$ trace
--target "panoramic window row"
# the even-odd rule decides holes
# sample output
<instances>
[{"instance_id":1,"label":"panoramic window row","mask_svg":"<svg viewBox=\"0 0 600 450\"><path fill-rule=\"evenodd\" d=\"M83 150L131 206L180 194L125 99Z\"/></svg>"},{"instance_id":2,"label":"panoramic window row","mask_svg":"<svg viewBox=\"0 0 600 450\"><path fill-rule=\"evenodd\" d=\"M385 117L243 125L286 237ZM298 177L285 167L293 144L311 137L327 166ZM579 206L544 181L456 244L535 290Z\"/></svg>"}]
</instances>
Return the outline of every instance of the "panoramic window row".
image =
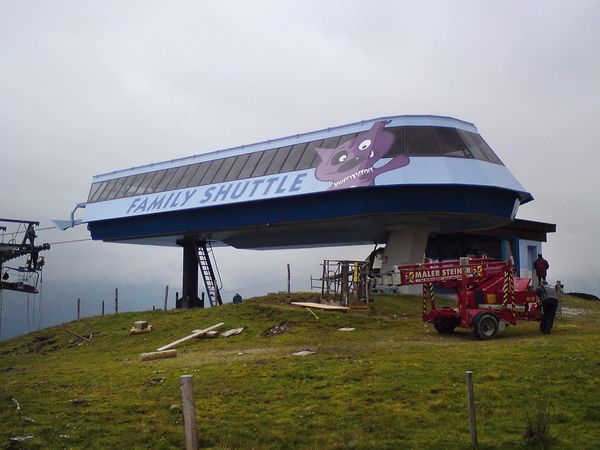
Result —
<instances>
[{"instance_id":1,"label":"panoramic window row","mask_svg":"<svg viewBox=\"0 0 600 450\"><path fill-rule=\"evenodd\" d=\"M321 160L316 151L317 148L335 148L356 137L357 133L324 139L214 160L118 178L92 184L88 198L90 203L224 182L308 169L317 167ZM475 159L502 164L500 160L479 134L452 128L413 126L386 128L386 131L392 132L395 136L394 144L385 157L391 157L403 154L410 156L440 156Z\"/></svg>"}]
</instances>

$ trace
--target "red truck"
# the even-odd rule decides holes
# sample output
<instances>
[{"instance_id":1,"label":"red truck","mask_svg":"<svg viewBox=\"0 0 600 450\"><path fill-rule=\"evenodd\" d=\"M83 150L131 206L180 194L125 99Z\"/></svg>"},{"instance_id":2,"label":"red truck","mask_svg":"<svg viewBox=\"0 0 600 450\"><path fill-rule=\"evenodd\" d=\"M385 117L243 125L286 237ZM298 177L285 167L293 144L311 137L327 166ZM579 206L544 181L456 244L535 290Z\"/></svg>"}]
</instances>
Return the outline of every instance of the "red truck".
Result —
<instances>
[{"instance_id":1,"label":"red truck","mask_svg":"<svg viewBox=\"0 0 600 450\"><path fill-rule=\"evenodd\" d=\"M470 258L466 257L458 260L396 266L394 285L414 285L421 284L423 288L423 320L432 323L437 331L443 334L452 333L456 327L471 329L479 339L492 339L507 325L516 325L519 320L538 321L542 332L547 334L551 332L559 298L558 293L553 289L543 285L535 291L530 289L530 278L519 278L514 276L512 260L504 261L496 261L489 258ZM437 307L435 301L434 286L454 288L457 298L457 307Z\"/></svg>"}]
</instances>

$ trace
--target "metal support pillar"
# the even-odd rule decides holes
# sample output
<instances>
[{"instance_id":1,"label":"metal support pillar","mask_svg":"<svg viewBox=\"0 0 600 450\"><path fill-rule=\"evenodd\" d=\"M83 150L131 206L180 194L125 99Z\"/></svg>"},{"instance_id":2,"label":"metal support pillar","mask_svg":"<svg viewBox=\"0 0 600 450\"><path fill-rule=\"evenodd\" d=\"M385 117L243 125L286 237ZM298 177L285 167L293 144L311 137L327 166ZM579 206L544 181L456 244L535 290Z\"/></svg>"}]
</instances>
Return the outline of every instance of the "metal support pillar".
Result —
<instances>
[{"instance_id":1,"label":"metal support pillar","mask_svg":"<svg viewBox=\"0 0 600 450\"><path fill-rule=\"evenodd\" d=\"M184 241L179 243L183 248L183 266L181 308L205 307L199 298L198 293L198 261L197 257L199 245L194 241Z\"/></svg>"}]
</instances>

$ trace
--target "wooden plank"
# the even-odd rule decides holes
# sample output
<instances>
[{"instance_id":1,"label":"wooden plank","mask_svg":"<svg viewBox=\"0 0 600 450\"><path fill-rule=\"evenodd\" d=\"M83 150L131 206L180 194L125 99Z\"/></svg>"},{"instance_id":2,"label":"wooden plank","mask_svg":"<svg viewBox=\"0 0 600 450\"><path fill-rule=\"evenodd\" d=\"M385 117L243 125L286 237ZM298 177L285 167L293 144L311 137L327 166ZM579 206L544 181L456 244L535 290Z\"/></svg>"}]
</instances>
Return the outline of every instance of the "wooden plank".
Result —
<instances>
[{"instance_id":1,"label":"wooden plank","mask_svg":"<svg viewBox=\"0 0 600 450\"><path fill-rule=\"evenodd\" d=\"M291 302L292 305L308 308L336 311L349 311L351 308L340 306L323 304L308 302Z\"/></svg>"},{"instance_id":2,"label":"wooden plank","mask_svg":"<svg viewBox=\"0 0 600 450\"><path fill-rule=\"evenodd\" d=\"M168 350L166 351L152 352L140 354L140 361L145 361L159 359L172 358L177 357L177 350Z\"/></svg>"},{"instance_id":3,"label":"wooden plank","mask_svg":"<svg viewBox=\"0 0 600 450\"><path fill-rule=\"evenodd\" d=\"M212 331L209 331L200 335L199 334L199 338L208 339L213 339L217 337L218 333L218 331L214 330L210 330Z\"/></svg>"},{"instance_id":4,"label":"wooden plank","mask_svg":"<svg viewBox=\"0 0 600 450\"><path fill-rule=\"evenodd\" d=\"M87 338L74 333L68 330L64 330L68 333L78 338L88 342L91 342L91 338Z\"/></svg>"},{"instance_id":5,"label":"wooden plank","mask_svg":"<svg viewBox=\"0 0 600 450\"><path fill-rule=\"evenodd\" d=\"M244 329L244 327L240 327L242 328L237 328L231 329L227 331L221 333L221 336L226 337L227 337L240 334Z\"/></svg>"},{"instance_id":6,"label":"wooden plank","mask_svg":"<svg viewBox=\"0 0 600 450\"><path fill-rule=\"evenodd\" d=\"M220 327L225 323L219 323L208 328L201 330L193 330L192 334L185 337L172 342L168 344L157 349L158 352L170 349L182 343L187 341L198 337L207 332Z\"/></svg>"}]
</instances>

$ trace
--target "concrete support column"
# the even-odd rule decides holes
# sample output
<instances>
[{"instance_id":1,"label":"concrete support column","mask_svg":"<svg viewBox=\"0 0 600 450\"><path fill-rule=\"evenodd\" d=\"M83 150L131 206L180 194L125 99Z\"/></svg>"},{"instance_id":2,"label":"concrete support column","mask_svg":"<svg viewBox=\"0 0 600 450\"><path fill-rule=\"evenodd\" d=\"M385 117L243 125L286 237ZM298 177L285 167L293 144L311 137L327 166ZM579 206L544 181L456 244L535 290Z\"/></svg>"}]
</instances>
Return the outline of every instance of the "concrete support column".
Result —
<instances>
[{"instance_id":1,"label":"concrete support column","mask_svg":"<svg viewBox=\"0 0 600 450\"><path fill-rule=\"evenodd\" d=\"M383 254L383 263L380 271L384 273L392 271L394 265L411 264L422 262L426 249L429 234L432 228L427 225L408 225L392 230ZM404 294L417 295L421 295L422 285L414 286L401 286L398 291Z\"/></svg>"},{"instance_id":2,"label":"concrete support column","mask_svg":"<svg viewBox=\"0 0 600 450\"><path fill-rule=\"evenodd\" d=\"M183 248L183 263L182 286L182 308L203 307L203 305L198 296L198 249L199 247L197 242L189 242L187 241L180 244Z\"/></svg>"}]
</instances>

